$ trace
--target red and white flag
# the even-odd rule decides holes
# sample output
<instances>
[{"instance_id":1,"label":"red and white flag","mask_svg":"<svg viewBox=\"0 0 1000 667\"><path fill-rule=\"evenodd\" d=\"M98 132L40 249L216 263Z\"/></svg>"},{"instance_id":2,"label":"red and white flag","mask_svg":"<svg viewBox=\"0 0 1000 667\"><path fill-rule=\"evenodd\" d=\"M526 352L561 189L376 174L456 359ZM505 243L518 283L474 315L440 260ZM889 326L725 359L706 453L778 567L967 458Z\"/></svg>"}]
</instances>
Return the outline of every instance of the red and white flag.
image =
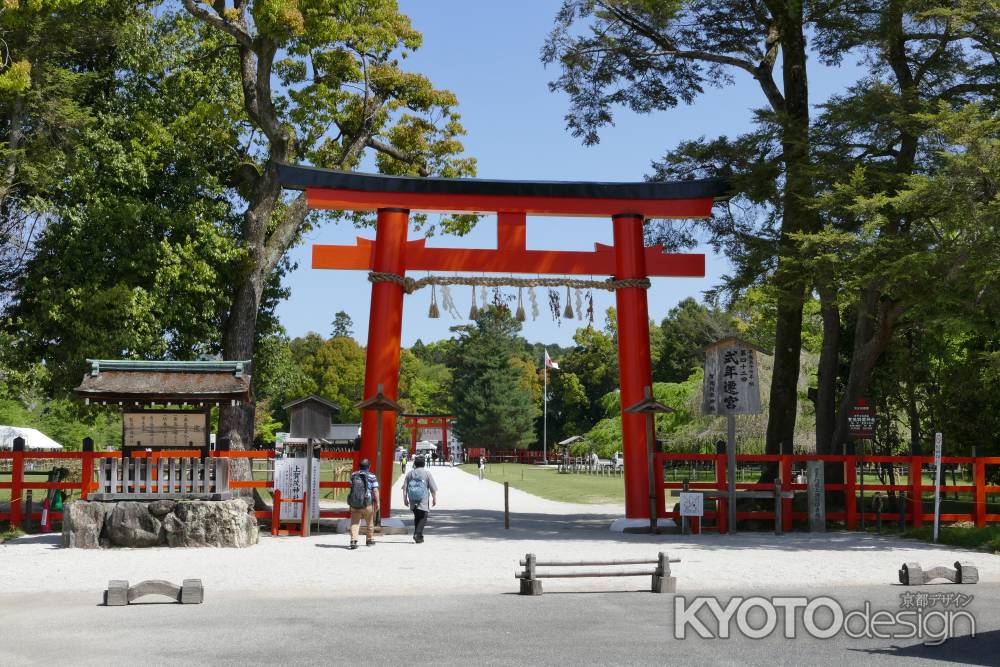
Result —
<instances>
[{"instance_id":1,"label":"red and white flag","mask_svg":"<svg viewBox=\"0 0 1000 667\"><path fill-rule=\"evenodd\" d=\"M545 366L552 369L559 370L559 365L551 359L546 349L544 357Z\"/></svg>"}]
</instances>

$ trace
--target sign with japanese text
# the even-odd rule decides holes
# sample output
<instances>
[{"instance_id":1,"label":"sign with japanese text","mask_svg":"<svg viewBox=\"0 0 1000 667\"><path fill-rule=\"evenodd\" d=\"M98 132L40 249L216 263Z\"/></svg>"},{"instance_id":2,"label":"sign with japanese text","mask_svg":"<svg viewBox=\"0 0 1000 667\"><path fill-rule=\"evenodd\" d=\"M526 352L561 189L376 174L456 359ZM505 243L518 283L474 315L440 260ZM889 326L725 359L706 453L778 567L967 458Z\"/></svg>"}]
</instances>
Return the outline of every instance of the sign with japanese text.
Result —
<instances>
[{"instance_id":1,"label":"sign with japanese text","mask_svg":"<svg viewBox=\"0 0 1000 667\"><path fill-rule=\"evenodd\" d=\"M755 350L735 339L726 339L709 348L706 353L706 357L702 407L703 414L723 415L752 414L760 413L762 409L759 391L758 376Z\"/></svg>"},{"instance_id":2,"label":"sign with japanese text","mask_svg":"<svg viewBox=\"0 0 1000 667\"><path fill-rule=\"evenodd\" d=\"M207 443L208 424L209 416L206 412L159 411L158 410L123 412L123 443L125 447L141 447L181 449L191 447L205 447Z\"/></svg>"},{"instance_id":3,"label":"sign with japanese text","mask_svg":"<svg viewBox=\"0 0 1000 667\"><path fill-rule=\"evenodd\" d=\"M306 458L279 458L274 460L274 488L280 490L283 498L288 499L302 499L306 485ZM318 459L313 459L312 488L309 493L310 518L319 519L319 492L320 468ZM294 503L281 503L281 520L302 520L302 505Z\"/></svg>"},{"instance_id":4,"label":"sign with japanese text","mask_svg":"<svg viewBox=\"0 0 1000 667\"><path fill-rule=\"evenodd\" d=\"M876 420L874 407L868 404L866 398L858 398L850 409L848 416L849 435L855 439L870 439L875 437L875 430Z\"/></svg>"},{"instance_id":5,"label":"sign with japanese text","mask_svg":"<svg viewBox=\"0 0 1000 667\"><path fill-rule=\"evenodd\" d=\"M680 516L689 516L702 517L704 513L703 507L704 501L704 497L702 493L694 492L681 492L679 495L679 510Z\"/></svg>"}]
</instances>

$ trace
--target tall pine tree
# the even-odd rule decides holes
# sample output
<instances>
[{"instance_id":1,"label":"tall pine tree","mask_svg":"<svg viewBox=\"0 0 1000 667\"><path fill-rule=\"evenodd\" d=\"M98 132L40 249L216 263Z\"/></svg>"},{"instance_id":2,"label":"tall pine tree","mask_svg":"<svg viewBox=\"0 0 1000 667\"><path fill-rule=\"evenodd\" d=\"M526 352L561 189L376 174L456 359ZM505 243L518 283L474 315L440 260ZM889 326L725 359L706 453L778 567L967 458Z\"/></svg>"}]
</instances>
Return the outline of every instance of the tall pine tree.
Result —
<instances>
[{"instance_id":1,"label":"tall pine tree","mask_svg":"<svg viewBox=\"0 0 1000 667\"><path fill-rule=\"evenodd\" d=\"M451 364L453 371L451 384L452 408L456 418L455 432L467 447L485 447L491 450L526 447L535 440L533 422L540 409L533 399L531 383L523 371L524 365L516 363L524 354L524 342L518 335L521 325L506 308L491 307L483 309L473 326L464 328L453 350Z\"/></svg>"}]
</instances>

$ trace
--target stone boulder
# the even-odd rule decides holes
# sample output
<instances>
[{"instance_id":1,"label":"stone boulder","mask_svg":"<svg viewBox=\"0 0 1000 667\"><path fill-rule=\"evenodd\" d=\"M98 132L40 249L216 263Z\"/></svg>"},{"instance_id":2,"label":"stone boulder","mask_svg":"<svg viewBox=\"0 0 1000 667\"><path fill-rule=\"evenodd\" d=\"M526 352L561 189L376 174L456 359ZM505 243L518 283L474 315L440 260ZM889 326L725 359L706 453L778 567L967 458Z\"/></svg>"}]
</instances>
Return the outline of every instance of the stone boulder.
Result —
<instances>
[{"instance_id":1,"label":"stone boulder","mask_svg":"<svg viewBox=\"0 0 1000 667\"><path fill-rule=\"evenodd\" d=\"M62 547L83 548L95 549L101 547L101 536L109 506L104 503L97 502L75 501L66 505L63 516Z\"/></svg>"},{"instance_id":2,"label":"stone boulder","mask_svg":"<svg viewBox=\"0 0 1000 667\"><path fill-rule=\"evenodd\" d=\"M162 518L173 511L176 505L176 500L162 499L148 503L148 509L149 513L156 517Z\"/></svg>"},{"instance_id":3,"label":"stone boulder","mask_svg":"<svg viewBox=\"0 0 1000 667\"><path fill-rule=\"evenodd\" d=\"M256 517L249 512L249 504L244 500L239 498L225 501L178 501L172 513L167 515L163 522L167 544L171 547L245 547L257 544L259 535Z\"/></svg>"},{"instance_id":4,"label":"stone boulder","mask_svg":"<svg viewBox=\"0 0 1000 667\"><path fill-rule=\"evenodd\" d=\"M117 502L107 521L108 535L113 546L141 548L156 546L163 543L163 522L150 513L147 502Z\"/></svg>"}]
</instances>

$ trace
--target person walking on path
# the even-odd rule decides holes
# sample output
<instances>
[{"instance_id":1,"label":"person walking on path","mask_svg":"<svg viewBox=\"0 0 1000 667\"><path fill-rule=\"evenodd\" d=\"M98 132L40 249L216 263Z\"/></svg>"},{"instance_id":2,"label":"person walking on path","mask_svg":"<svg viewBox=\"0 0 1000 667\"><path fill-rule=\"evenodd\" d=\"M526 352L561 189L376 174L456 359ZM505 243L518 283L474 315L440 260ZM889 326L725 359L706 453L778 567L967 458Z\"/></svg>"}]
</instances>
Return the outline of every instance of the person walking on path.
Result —
<instances>
[{"instance_id":1,"label":"person walking on path","mask_svg":"<svg viewBox=\"0 0 1000 667\"><path fill-rule=\"evenodd\" d=\"M481 480L483 480L485 475L485 467L486 465L484 456L480 456L478 464L479 478Z\"/></svg>"},{"instance_id":2,"label":"person walking on path","mask_svg":"<svg viewBox=\"0 0 1000 667\"><path fill-rule=\"evenodd\" d=\"M400 458L401 474L405 474L406 471L407 455L404 451Z\"/></svg>"},{"instance_id":3,"label":"person walking on path","mask_svg":"<svg viewBox=\"0 0 1000 667\"><path fill-rule=\"evenodd\" d=\"M351 514L350 521L350 549L356 549L359 535L360 522L363 518L366 523L366 546L371 546L375 544L374 534L375 522L374 518L380 507L379 492L379 484L376 476L370 472L370 463L368 459L361 459L359 466L359 470L352 473L350 480L350 490L347 499Z\"/></svg>"},{"instance_id":4,"label":"person walking on path","mask_svg":"<svg viewBox=\"0 0 1000 667\"><path fill-rule=\"evenodd\" d=\"M405 503L412 509L414 517L414 531L413 538L415 543L423 543L424 539L423 533L430 509L437 504L437 486L433 477L425 467L425 460L422 456L418 456L413 459L413 468L405 476L402 487Z\"/></svg>"}]
</instances>

